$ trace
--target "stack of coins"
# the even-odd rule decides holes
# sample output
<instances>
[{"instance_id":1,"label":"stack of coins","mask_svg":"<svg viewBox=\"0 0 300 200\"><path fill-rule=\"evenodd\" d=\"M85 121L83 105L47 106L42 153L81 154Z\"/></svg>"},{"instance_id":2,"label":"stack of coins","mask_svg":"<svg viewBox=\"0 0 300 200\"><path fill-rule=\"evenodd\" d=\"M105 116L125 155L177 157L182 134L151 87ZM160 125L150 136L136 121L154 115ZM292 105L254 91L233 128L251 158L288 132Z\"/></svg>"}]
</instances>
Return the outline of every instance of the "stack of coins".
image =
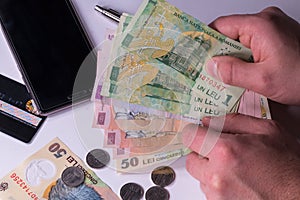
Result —
<instances>
[{"instance_id":1,"label":"stack of coins","mask_svg":"<svg viewBox=\"0 0 300 200\"><path fill-rule=\"evenodd\" d=\"M176 177L175 171L170 167L168 166L162 166L153 170L151 174L151 178L153 182L156 186L154 186L148 189L145 196L146 200L158 200L156 199L165 200L169 200L170 196L170 195L167 189L163 188L174 182L174 181Z\"/></svg>"},{"instance_id":2,"label":"stack of coins","mask_svg":"<svg viewBox=\"0 0 300 200\"><path fill-rule=\"evenodd\" d=\"M151 178L155 186L151 187L146 191L145 198L147 200L168 200L170 199L170 195L168 191L168 190L164 188L172 183L173 183L176 177L175 171L170 167L168 166L162 166L153 170L151 174ZM143 187L138 184L132 182L124 184L120 190L120 195L122 199L123 200L141 200L144 194L144 190Z\"/></svg>"}]
</instances>

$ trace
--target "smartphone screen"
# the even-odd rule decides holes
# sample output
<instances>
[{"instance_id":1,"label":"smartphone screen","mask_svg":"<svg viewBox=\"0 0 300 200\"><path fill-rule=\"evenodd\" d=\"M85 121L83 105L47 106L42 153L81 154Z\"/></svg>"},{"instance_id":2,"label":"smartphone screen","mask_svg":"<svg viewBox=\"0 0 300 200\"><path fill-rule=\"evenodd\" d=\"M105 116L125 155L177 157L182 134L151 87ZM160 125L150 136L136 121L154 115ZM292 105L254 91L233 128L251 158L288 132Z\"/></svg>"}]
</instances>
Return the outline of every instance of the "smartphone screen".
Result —
<instances>
[{"instance_id":1,"label":"smartphone screen","mask_svg":"<svg viewBox=\"0 0 300 200\"><path fill-rule=\"evenodd\" d=\"M0 0L0 17L2 26L8 41L18 64L26 85L36 102L37 106L42 114L47 114L65 107L71 105L73 97L80 101L89 97L91 93L96 73L96 58L93 56L89 56L89 61L85 60L92 50L91 46L83 28L82 27L70 0ZM84 61L88 66L85 70L84 80L80 86L73 90L73 86L78 72Z\"/></svg>"}]
</instances>

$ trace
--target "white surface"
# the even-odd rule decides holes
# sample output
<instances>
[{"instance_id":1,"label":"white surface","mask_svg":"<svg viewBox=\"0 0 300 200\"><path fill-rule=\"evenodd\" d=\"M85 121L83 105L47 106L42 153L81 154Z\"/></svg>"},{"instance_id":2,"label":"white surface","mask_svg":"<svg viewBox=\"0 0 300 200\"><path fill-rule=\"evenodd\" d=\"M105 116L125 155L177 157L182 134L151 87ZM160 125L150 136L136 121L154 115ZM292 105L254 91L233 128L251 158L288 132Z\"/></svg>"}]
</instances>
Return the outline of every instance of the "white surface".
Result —
<instances>
[{"instance_id":1,"label":"white surface","mask_svg":"<svg viewBox=\"0 0 300 200\"><path fill-rule=\"evenodd\" d=\"M71 148L73 152L83 159L87 153L79 138L71 108L69 109L48 117L45 123L36 136L30 144L25 144L10 137L4 134L0 133L0 152L2 152L0 158L0 177L2 177L14 168L18 166L22 161L49 142L53 137L58 137ZM219 16L237 13L250 13L257 12L270 5L276 5L295 19L300 21L300 2L297 0L280 0L276 1L262 0L253 0L243 1L229 0L225 1L213 0L206 1L196 0L170 0L169 2L201 20L203 22L207 24ZM95 4L110 6L115 9L133 14L141 2L141 0L131 0L127 1L123 0L105 0L101 1L95 0L74 0L83 18L85 24L94 44L97 45L102 40L104 31L106 27L116 27L116 25L92 9ZM205 199L204 195L199 188L199 183L189 175L185 169L185 160L183 157L171 165L176 171L177 177L175 183L167 187L171 195L171 199L177 200L186 199L192 200L195 199ZM95 172L118 194L121 186L129 181L133 181L142 185L146 191L152 184L149 174L140 174L126 175L116 174L113 170L107 168ZM0 34L0 73L16 80L22 82L21 77L2 34Z\"/></svg>"}]
</instances>

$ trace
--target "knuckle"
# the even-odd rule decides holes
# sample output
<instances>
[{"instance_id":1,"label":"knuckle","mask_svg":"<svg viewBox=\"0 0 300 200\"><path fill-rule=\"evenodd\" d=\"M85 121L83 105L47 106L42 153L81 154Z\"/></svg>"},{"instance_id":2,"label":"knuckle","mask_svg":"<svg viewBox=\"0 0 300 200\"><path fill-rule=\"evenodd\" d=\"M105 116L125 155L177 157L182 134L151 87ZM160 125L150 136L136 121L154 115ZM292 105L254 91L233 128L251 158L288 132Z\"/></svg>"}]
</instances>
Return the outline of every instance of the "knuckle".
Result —
<instances>
[{"instance_id":1,"label":"knuckle","mask_svg":"<svg viewBox=\"0 0 300 200\"><path fill-rule=\"evenodd\" d=\"M222 80L225 84L232 84L233 82L233 76L231 72L232 72L231 69L230 71L226 72L223 73ZM233 66L230 66L230 70L232 67Z\"/></svg>"},{"instance_id":2,"label":"knuckle","mask_svg":"<svg viewBox=\"0 0 300 200\"><path fill-rule=\"evenodd\" d=\"M227 20L228 17L227 16L220 16L216 18L214 21L215 24L217 24L220 23L221 26L223 23L222 23L224 20ZM221 22L221 23L220 23Z\"/></svg>"},{"instance_id":3,"label":"knuckle","mask_svg":"<svg viewBox=\"0 0 300 200\"><path fill-rule=\"evenodd\" d=\"M223 60L217 60L218 67L218 71L221 73L219 74L222 81L226 84L231 84L233 83L234 71L234 64L235 64L232 58L226 57L227 56L223 56L218 58ZM219 64L220 63L222 64Z\"/></svg>"},{"instance_id":4,"label":"knuckle","mask_svg":"<svg viewBox=\"0 0 300 200\"><path fill-rule=\"evenodd\" d=\"M231 114L227 114L226 117L226 122L224 122L230 124L235 123L235 120L242 115L238 113L229 113Z\"/></svg>"},{"instance_id":5,"label":"knuckle","mask_svg":"<svg viewBox=\"0 0 300 200\"><path fill-rule=\"evenodd\" d=\"M281 11L278 7L274 6L270 6L266 8L262 11L264 11L268 12L268 11L272 12L276 12Z\"/></svg>"},{"instance_id":6,"label":"knuckle","mask_svg":"<svg viewBox=\"0 0 300 200\"><path fill-rule=\"evenodd\" d=\"M266 18L270 19L275 18L273 17L279 14L282 14L283 12L281 9L275 6L271 6L269 7L268 7L263 10L262 10L261 14L262 12L264 16L265 15Z\"/></svg>"},{"instance_id":7,"label":"knuckle","mask_svg":"<svg viewBox=\"0 0 300 200\"><path fill-rule=\"evenodd\" d=\"M262 25L266 25L264 24L269 23L264 15L264 13L259 13L257 14L251 15L249 20L253 23L257 24L255 25L257 26Z\"/></svg>"},{"instance_id":8,"label":"knuckle","mask_svg":"<svg viewBox=\"0 0 300 200\"><path fill-rule=\"evenodd\" d=\"M231 145L228 143L224 141L222 142L220 142L217 147L217 153L219 157L220 160L224 163L232 162L234 158L234 153L232 145Z\"/></svg>"},{"instance_id":9,"label":"knuckle","mask_svg":"<svg viewBox=\"0 0 300 200\"><path fill-rule=\"evenodd\" d=\"M257 20L257 24L261 23L260 27L265 29L268 30L276 29L277 26L280 21L281 21L282 17L282 16L286 15L278 8L273 6L274 7L269 7L265 9L261 12L256 15L258 22Z\"/></svg>"},{"instance_id":10,"label":"knuckle","mask_svg":"<svg viewBox=\"0 0 300 200\"><path fill-rule=\"evenodd\" d=\"M256 29L261 31L264 30L270 31L270 30L274 29L275 26L278 20L278 15L272 12L266 12L262 11L261 13L255 14L250 17L250 22L254 24Z\"/></svg>"},{"instance_id":11,"label":"knuckle","mask_svg":"<svg viewBox=\"0 0 300 200\"><path fill-rule=\"evenodd\" d=\"M277 132L278 129L280 129L280 127L279 123L273 120L267 120L265 124L265 128L269 131L273 133L273 132Z\"/></svg>"},{"instance_id":12,"label":"knuckle","mask_svg":"<svg viewBox=\"0 0 300 200\"><path fill-rule=\"evenodd\" d=\"M225 193L226 189L226 184L224 178L220 174L216 173L214 174L210 177L210 181L209 182L211 191L212 191L216 194L221 195Z\"/></svg>"}]
</instances>

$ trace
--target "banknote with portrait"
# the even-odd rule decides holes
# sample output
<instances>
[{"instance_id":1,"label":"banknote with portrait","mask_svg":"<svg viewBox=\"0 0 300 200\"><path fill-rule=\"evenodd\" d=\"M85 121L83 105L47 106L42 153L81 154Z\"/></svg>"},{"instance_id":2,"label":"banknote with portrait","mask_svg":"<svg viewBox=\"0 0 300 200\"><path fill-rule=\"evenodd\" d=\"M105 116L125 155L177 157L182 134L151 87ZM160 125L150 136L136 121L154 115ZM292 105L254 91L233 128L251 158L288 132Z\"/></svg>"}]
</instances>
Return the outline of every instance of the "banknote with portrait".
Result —
<instances>
[{"instance_id":1,"label":"banknote with portrait","mask_svg":"<svg viewBox=\"0 0 300 200\"><path fill-rule=\"evenodd\" d=\"M119 198L106 183L105 183L76 155L59 139L55 138L34 154L29 157L18 166L1 179L0 180L0 199L7 200L31 199L36 200L41 199L58 200L72 200L76 199L81 200L91 199L96 200L119 200ZM67 184L68 178L64 180L62 174L67 167L75 167L80 169L84 175L83 183L75 187L71 184ZM76 182L75 178L72 183Z\"/></svg>"}]
</instances>

